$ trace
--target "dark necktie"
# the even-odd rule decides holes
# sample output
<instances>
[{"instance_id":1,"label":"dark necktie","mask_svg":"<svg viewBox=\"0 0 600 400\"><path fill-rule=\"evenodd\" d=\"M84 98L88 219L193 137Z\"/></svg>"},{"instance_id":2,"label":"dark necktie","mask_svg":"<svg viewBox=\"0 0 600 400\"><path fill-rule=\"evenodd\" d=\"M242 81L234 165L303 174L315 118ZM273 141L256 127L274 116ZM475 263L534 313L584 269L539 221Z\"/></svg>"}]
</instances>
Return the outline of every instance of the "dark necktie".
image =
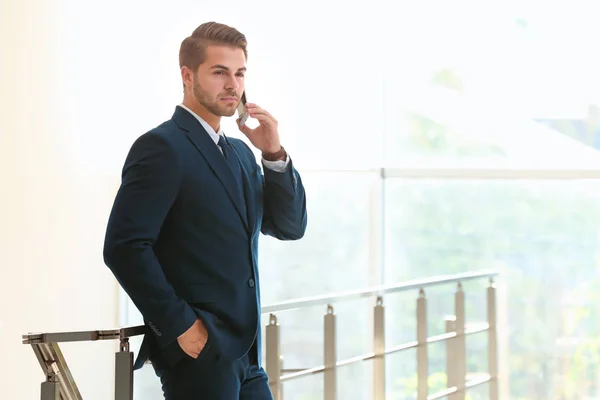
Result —
<instances>
[{"instance_id":1,"label":"dark necktie","mask_svg":"<svg viewBox=\"0 0 600 400\"><path fill-rule=\"evenodd\" d=\"M224 135L219 135L218 145L222 149L224 157L232 172L236 182L236 187L242 209L242 212L245 219L246 215L246 208L243 185L242 177L242 173L239 161L236 154L234 150L225 138Z\"/></svg>"}]
</instances>

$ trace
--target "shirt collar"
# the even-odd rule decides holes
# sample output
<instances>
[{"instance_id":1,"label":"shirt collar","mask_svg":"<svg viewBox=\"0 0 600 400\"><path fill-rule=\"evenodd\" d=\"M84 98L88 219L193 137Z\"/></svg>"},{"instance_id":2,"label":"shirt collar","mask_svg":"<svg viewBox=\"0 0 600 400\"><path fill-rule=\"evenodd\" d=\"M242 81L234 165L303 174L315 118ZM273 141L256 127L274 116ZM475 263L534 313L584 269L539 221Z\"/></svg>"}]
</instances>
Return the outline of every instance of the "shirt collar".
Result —
<instances>
[{"instance_id":1,"label":"shirt collar","mask_svg":"<svg viewBox=\"0 0 600 400\"><path fill-rule=\"evenodd\" d=\"M215 132L215 131L204 119L199 116L186 106L183 104L179 104L179 108L180 107L186 110L196 118L207 132L216 144L219 142L219 137L220 135L224 135L224 133L221 127L220 126L218 132Z\"/></svg>"}]
</instances>

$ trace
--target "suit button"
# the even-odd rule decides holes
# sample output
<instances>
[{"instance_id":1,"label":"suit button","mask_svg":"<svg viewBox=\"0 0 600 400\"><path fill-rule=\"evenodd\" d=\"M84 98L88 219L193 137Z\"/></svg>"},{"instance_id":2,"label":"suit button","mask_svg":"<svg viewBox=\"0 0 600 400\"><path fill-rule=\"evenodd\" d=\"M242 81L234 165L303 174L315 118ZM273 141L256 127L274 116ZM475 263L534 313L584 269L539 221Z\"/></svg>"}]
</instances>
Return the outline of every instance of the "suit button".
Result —
<instances>
[{"instance_id":1,"label":"suit button","mask_svg":"<svg viewBox=\"0 0 600 400\"><path fill-rule=\"evenodd\" d=\"M252 279L251 278L248 282L248 286L252 288L255 286L255 281Z\"/></svg>"}]
</instances>

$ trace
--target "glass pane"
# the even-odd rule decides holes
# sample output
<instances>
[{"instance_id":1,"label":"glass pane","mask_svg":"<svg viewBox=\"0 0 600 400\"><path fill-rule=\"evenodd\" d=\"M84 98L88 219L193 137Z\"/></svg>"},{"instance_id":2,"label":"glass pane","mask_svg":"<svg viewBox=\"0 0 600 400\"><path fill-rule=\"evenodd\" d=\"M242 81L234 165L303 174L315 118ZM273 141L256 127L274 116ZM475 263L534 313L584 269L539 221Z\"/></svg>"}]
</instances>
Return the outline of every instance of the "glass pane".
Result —
<instances>
[{"instance_id":1,"label":"glass pane","mask_svg":"<svg viewBox=\"0 0 600 400\"><path fill-rule=\"evenodd\" d=\"M392 116L386 123L385 165L391 167L429 165L472 166L489 166L549 168L600 168L600 151L565 135L547 124L543 124L516 112L504 112L498 115L498 107L489 104L475 96L444 88L426 87L416 91L409 97L398 97L387 104L388 114Z\"/></svg>"},{"instance_id":2,"label":"glass pane","mask_svg":"<svg viewBox=\"0 0 600 400\"><path fill-rule=\"evenodd\" d=\"M316 367L324 365L324 317L327 309L325 305L286 312L278 313L278 323L280 327L281 343L280 351L283 358L283 368L296 370ZM345 302L334 304L334 312L336 317L337 343L336 347L338 360L344 360L369 353L373 351L373 313L374 299L364 299L364 300ZM371 400L373 391L373 365L370 360L339 367L337 377L338 399L350 398L357 400ZM288 400L323 399L324 381L323 373L314 375L295 379L284 383L284 398ZM263 315L263 338L265 338L268 315ZM266 345L263 349L263 360L266 353Z\"/></svg>"},{"instance_id":3,"label":"glass pane","mask_svg":"<svg viewBox=\"0 0 600 400\"><path fill-rule=\"evenodd\" d=\"M416 307L419 292L416 290L388 295L384 300L386 311L386 347L389 348L415 341L417 337ZM416 349L409 349L386 357L386 389L389 398L397 400L413 400L416 396L417 380ZM456 285L448 284L425 289L427 303L427 337L446 333L445 317L455 315L454 308ZM446 342L431 343L428 347L429 394L432 395L446 388ZM485 321L486 315L485 303L487 282L464 282L463 286L466 308L466 321L468 326L478 322ZM467 371L470 377L482 371L487 371L487 338L483 332L467 337ZM472 397L471 399L487 399L487 397ZM389 284L399 282L390 280L386 281Z\"/></svg>"},{"instance_id":4,"label":"glass pane","mask_svg":"<svg viewBox=\"0 0 600 400\"><path fill-rule=\"evenodd\" d=\"M263 305L290 299L328 293L334 291L345 291L367 286L372 279L369 267L369 236L371 196L372 190L379 181L377 174L332 172L334 173L301 173L307 194L308 226L305 236L300 241L280 241L270 237L261 237L259 244L259 262L261 278Z\"/></svg>"},{"instance_id":5,"label":"glass pane","mask_svg":"<svg viewBox=\"0 0 600 400\"><path fill-rule=\"evenodd\" d=\"M595 317L600 311L598 262L600 255L600 181L418 181L388 180L386 184L386 208L385 278L388 283L415 278L494 268L500 270L507 288L507 297L498 296L499 305L507 308L507 321L501 327L508 336L508 366L511 398L525 399L598 398L600 394L597 378L600 371L597 355L600 333L600 325ZM435 293L435 297L444 295L445 301L430 299L428 304L431 334L440 333L442 315L453 312L452 292L456 289L450 286L446 292ZM466 286L468 322L484 321L485 284ZM467 339L469 372L476 373L487 368L487 359L479 350L485 349L485 333L483 338ZM411 318L397 318L387 330L414 332L415 328Z\"/></svg>"},{"instance_id":6,"label":"glass pane","mask_svg":"<svg viewBox=\"0 0 600 400\"><path fill-rule=\"evenodd\" d=\"M374 174L333 172L329 173L306 173L302 174L307 193L308 211L308 228L304 238L295 242L284 242L262 236L260 244L260 262L263 305L297 298L345 291L362 288L379 282L380 275L378 266L371 267L369 263L369 251L370 219L376 217L372 213L373 191L380 187L379 175ZM281 351L284 358L284 368L297 369L323 365L323 318L327 309L325 305L277 314L281 332ZM333 304L337 323L337 359L345 359L372 352L372 322L374 299ZM338 386L343 398L370 400L372 391L372 367L368 361L339 369ZM284 383L284 394L286 399L321 399L323 395L323 376L313 376ZM263 336L267 322L267 316L263 316Z\"/></svg>"},{"instance_id":7,"label":"glass pane","mask_svg":"<svg viewBox=\"0 0 600 400\"><path fill-rule=\"evenodd\" d=\"M599 157L587 144L600 148L600 121L594 111L600 103L600 79L597 73L600 62L589 49L600 32L591 3L575 7L566 2L540 7L522 2L510 3L436 2L424 1L418 3L394 4L396 12L382 12L380 21L389 50L384 53L385 65L396 66L392 73L384 74L385 102L384 114L386 165L393 166L420 163L489 163L513 166L517 164L539 167L571 167L575 165L599 165ZM565 29L556 30L557 23Z\"/></svg>"}]
</instances>

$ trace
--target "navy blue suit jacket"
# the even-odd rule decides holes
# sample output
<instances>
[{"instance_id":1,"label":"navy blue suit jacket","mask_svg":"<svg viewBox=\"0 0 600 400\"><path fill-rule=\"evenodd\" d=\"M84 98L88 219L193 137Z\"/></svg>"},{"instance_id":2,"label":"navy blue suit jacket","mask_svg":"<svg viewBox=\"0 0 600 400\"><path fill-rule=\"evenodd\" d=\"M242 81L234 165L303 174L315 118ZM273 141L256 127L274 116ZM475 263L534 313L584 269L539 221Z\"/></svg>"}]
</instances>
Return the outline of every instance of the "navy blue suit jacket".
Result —
<instances>
[{"instance_id":1,"label":"navy blue suit jacket","mask_svg":"<svg viewBox=\"0 0 600 400\"><path fill-rule=\"evenodd\" d=\"M183 108L177 107L172 118L138 138L131 147L122 172L122 181L109 218L104 246L104 260L143 316L150 332L146 334L136 362L136 370L157 350L171 366L181 359L182 352L176 339L200 317L208 331L208 342L224 356L235 359L244 355L256 339L260 359L260 322L261 308L257 250L259 233L270 235L282 240L295 240L304 236L307 220L305 192L300 176L290 160L287 170L281 173L264 168L263 174L250 148L239 139L228 138L240 161L243 179L243 188L239 186L220 150L196 118ZM247 213L242 212L241 201L245 201Z\"/></svg>"}]
</instances>

